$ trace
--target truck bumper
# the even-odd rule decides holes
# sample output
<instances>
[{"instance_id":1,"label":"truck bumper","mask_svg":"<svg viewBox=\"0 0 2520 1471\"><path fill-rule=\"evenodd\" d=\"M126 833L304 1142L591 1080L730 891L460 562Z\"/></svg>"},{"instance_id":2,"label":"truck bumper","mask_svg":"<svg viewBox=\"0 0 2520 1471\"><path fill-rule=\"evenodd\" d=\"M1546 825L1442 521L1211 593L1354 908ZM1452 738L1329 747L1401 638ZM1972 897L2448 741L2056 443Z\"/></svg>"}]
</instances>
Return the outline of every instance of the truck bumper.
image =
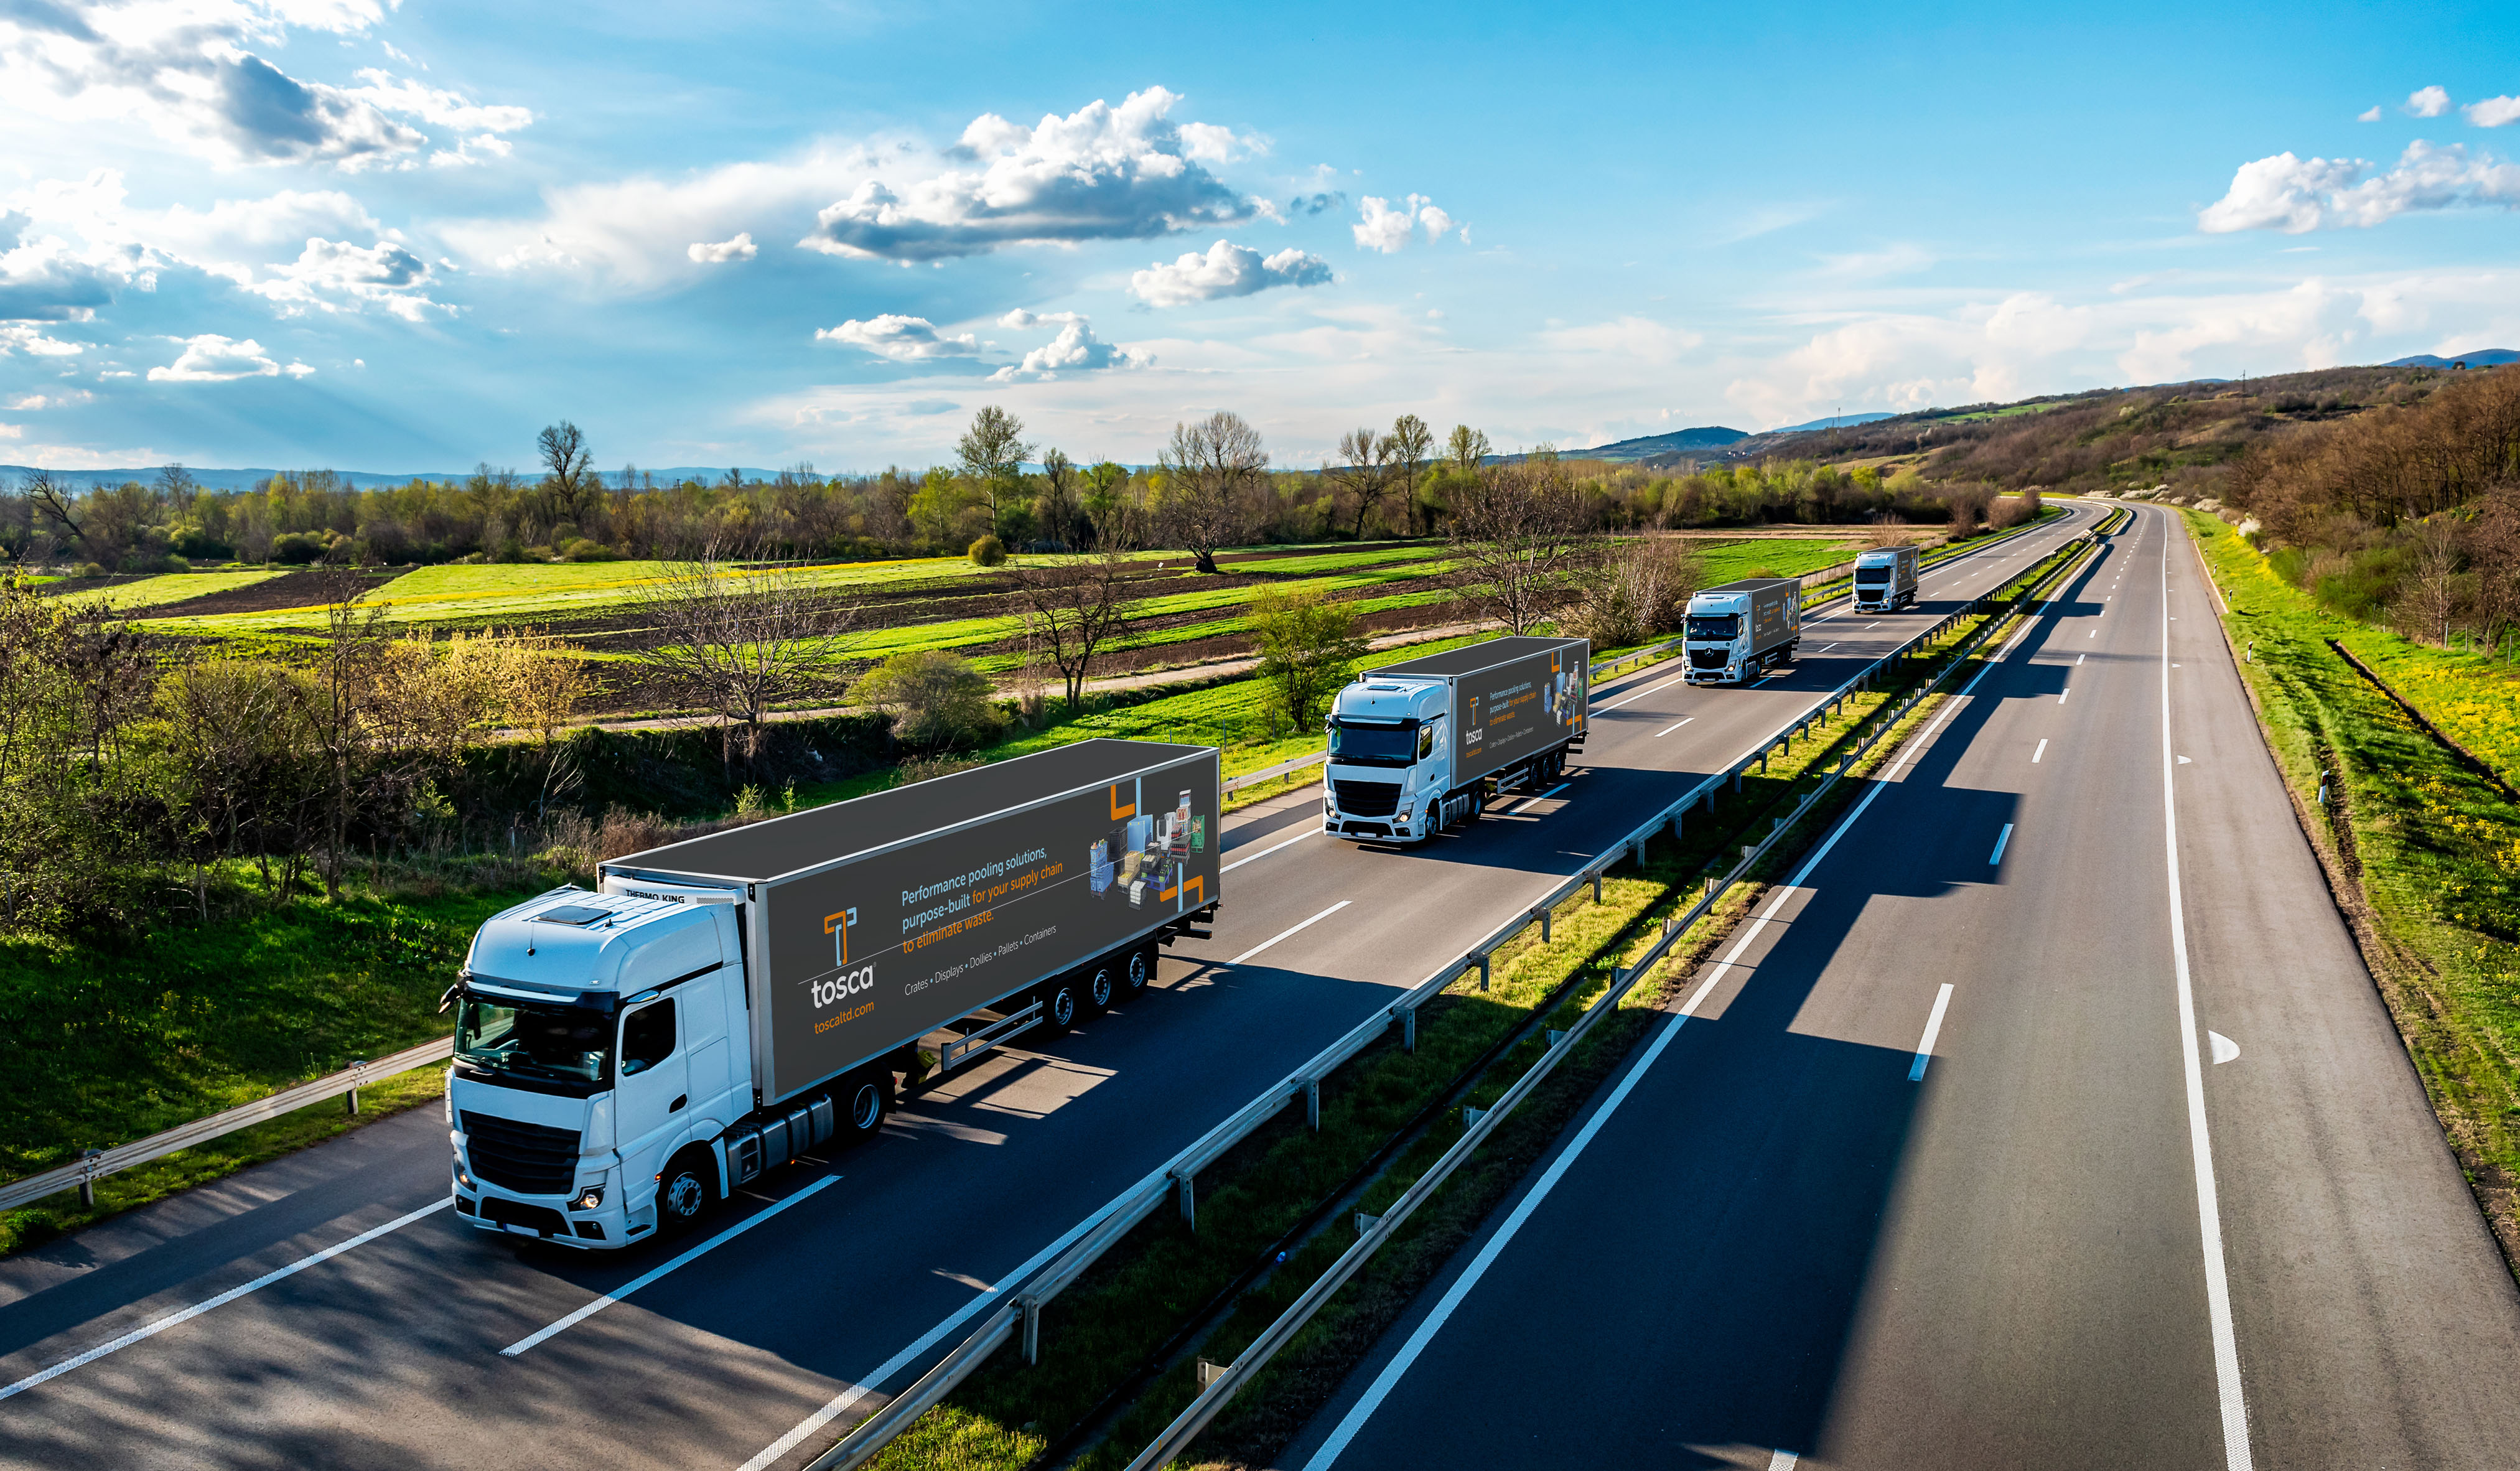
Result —
<instances>
[{"instance_id":1,"label":"truck bumper","mask_svg":"<svg viewBox=\"0 0 2520 1471\"><path fill-rule=\"evenodd\" d=\"M489 1232L543 1240L587 1251L617 1248L652 1234L652 1221L634 1237L628 1232L635 1224L620 1201L608 1200L595 1211L570 1210L566 1198L518 1195L477 1181L469 1188L459 1182L454 1188L454 1210L459 1218L472 1227Z\"/></svg>"}]
</instances>

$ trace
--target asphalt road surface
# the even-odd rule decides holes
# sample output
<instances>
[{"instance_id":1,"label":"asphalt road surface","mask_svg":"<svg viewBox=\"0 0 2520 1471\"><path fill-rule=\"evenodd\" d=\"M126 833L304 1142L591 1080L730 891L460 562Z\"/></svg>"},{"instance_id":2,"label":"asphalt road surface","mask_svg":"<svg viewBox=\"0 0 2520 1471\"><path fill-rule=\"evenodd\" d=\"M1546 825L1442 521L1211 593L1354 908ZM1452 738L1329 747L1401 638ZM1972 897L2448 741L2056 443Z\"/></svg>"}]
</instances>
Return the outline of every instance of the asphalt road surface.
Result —
<instances>
[{"instance_id":1,"label":"asphalt road surface","mask_svg":"<svg viewBox=\"0 0 2520 1471\"><path fill-rule=\"evenodd\" d=\"M0 1264L0 1466L236 1467L799 1466L960 1338L992 1287L1035 1269L1094 1210L1666 804L1963 599L1991 590L2100 513L2079 508L2069 517L1933 573L1918 608L1882 618L1841 611L1808 624L1801 664L1750 689L1691 690L1670 663L1598 691L1588 750L1554 795L1502 799L1470 833L1404 851L1322 836L1315 790L1240 813L1228 827L1223 910L1212 942L1176 948L1149 995L1035 1049L1008 1047L906 1104L873 1147L774 1173L741 1194L693 1257L649 1248L594 1255L484 1236L447 1212L449 1153L441 1111L424 1108Z\"/></svg>"},{"instance_id":2,"label":"asphalt road surface","mask_svg":"<svg viewBox=\"0 0 2520 1471\"><path fill-rule=\"evenodd\" d=\"M2520 1464L2520 1301L2291 812L2214 618L2214 597L2184 533L2146 510L1950 712L1923 747L1680 994L1667 1020L1517 1198L1428 1292L1285 1457L1306 1471L1462 1466L2485 1468Z\"/></svg>"}]
</instances>

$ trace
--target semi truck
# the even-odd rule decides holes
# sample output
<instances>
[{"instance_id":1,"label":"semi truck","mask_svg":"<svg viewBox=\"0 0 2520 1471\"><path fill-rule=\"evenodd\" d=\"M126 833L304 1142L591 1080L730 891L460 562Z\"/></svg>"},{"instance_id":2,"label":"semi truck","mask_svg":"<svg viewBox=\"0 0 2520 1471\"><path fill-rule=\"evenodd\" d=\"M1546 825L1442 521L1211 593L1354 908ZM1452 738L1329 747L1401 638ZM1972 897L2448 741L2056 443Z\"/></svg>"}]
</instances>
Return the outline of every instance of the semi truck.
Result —
<instances>
[{"instance_id":1,"label":"semi truck","mask_svg":"<svg viewBox=\"0 0 2520 1471\"><path fill-rule=\"evenodd\" d=\"M480 926L448 1001L458 1008L448 1093L455 1213L477 1228L590 1249L614 1249L689 1230L743 1182L789 1160L876 1136L894 1100L898 1075L947 1070L1033 1027L1058 1030L1146 989L1163 944L1205 935L1219 905L1220 753L1215 748L1097 738L604 862L596 888L562 887L496 914Z\"/></svg>"},{"instance_id":2,"label":"semi truck","mask_svg":"<svg viewBox=\"0 0 2520 1471\"><path fill-rule=\"evenodd\" d=\"M1579 639L1503 637L1373 670L1337 691L1329 715L1324 804L1324 830L1340 835L1413 844L1478 819L1493 792L1543 783L1564 771L1568 753L1581 747L1588 732L1589 642Z\"/></svg>"},{"instance_id":3,"label":"semi truck","mask_svg":"<svg viewBox=\"0 0 2520 1471\"><path fill-rule=\"evenodd\" d=\"M1889 611L1914 602L1918 585L1918 552L1912 546L1862 552L1856 559L1853 574L1854 605L1860 611Z\"/></svg>"},{"instance_id":4,"label":"semi truck","mask_svg":"<svg viewBox=\"0 0 2520 1471\"><path fill-rule=\"evenodd\" d=\"M1685 633L1686 680L1692 685L1741 683L1756 679L1770 666L1791 660L1799 644L1800 583L1791 578L1754 578L1735 581L1695 593L1688 604Z\"/></svg>"}]
</instances>

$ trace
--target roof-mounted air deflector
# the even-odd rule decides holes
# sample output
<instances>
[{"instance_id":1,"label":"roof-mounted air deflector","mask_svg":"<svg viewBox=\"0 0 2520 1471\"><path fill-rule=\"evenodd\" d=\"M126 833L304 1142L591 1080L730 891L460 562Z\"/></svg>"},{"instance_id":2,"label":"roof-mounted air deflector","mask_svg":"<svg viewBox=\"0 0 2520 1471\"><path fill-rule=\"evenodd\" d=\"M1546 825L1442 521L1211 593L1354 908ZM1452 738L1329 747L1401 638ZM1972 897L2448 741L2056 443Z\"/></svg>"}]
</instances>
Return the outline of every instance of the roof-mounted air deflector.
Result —
<instances>
[{"instance_id":1,"label":"roof-mounted air deflector","mask_svg":"<svg viewBox=\"0 0 2520 1471\"><path fill-rule=\"evenodd\" d=\"M615 912L610 909L577 905L562 905L528 916L528 922L541 922L582 927L613 917Z\"/></svg>"}]
</instances>

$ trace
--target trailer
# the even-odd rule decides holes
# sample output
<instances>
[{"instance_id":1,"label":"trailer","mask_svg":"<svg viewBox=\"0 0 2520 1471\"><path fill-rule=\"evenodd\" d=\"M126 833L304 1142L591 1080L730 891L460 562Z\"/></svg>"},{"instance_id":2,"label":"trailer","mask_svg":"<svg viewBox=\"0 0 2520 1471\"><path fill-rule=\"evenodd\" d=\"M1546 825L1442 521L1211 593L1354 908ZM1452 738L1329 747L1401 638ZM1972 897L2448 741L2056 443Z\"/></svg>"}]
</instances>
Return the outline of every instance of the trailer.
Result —
<instances>
[{"instance_id":1,"label":"trailer","mask_svg":"<svg viewBox=\"0 0 2520 1471\"><path fill-rule=\"evenodd\" d=\"M1688 606L1685 631L1686 680L1691 684L1735 684L1755 680L1771 666L1791 660L1799 645L1800 583L1789 578L1751 578L1706 589L1692 596Z\"/></svg>"},{"instance_id":2,"label":"trailer","mask_svg":"<svg viewBox=\"0 0 2520 1471\"><path fill-rule=\"evenodd\" d=\"M598 891L563 887L495 915L477 932L451 999L460 1005L449 1094L456 1214L481 1228L603 1250L689 1228L745 1181L810 1150L874 1137L894 1100L897 1075L948 1070L1027 1030L1059 1029L1142 991L1153 977L1159 946L1201 930L1219 907L1220 753L1209 747L1095 739L605 862Z\"/></svg>"},{"instance_id":3,"label":"trailer","mask_svg":"<svg viewBox=\"0 0 2520 1471\"><path fill-rule=\"evenodd\" d=\"M1332 701L1324 803L1325 830L1343 835L1413 844L1476 819L1497 790L1543 782L1563 772L1568 754L1582 745L1588 730L1589 642L1579 639L1504 637L1373 670L1342 689Z\"/></svg>"}]
</instances>

